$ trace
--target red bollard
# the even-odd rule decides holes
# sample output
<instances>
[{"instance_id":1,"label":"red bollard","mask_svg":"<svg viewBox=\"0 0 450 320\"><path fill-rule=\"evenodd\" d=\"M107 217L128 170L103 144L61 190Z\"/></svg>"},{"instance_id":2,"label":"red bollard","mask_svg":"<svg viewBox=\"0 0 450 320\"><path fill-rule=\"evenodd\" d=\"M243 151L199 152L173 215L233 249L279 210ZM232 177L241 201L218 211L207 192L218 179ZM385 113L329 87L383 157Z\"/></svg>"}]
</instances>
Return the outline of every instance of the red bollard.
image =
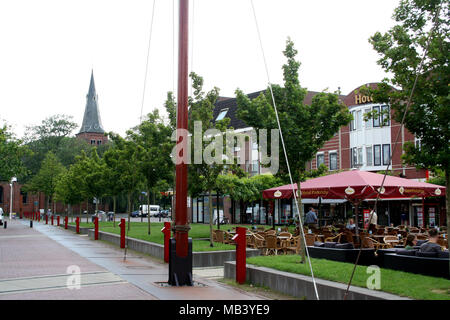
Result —
<instances>
[{"instance_id":1,"label":"red bollard","mask_svg":"<svg viewBox=\"0 0 450 320\"><path fill-rule=\"evenodd\" d=\"M126 219L122 218L120 224L119 222L120 230L120 248L125 248L125 227L126 225L125 220Z\"/></svg>"},{"instance_id":2,"label":"red bollard","mask_svg":"<svg viewBox=\"0 0 450 320\"><path fill-rule=\"evenodd\" d=\"M59 228L60 224L60 216L57 216L57 225Z\"/></svg>"},{"instance_id":3,"label":"red bollard","mask_svg":"<svg viewBox=\"0 0 450 320\"><path fill-rule=\"evenodd\" d=\"M51 225L54 225L54 217L52 214L51 219Z\"/></svg>"},{"instance_id":4,"label":"red bollard","mask_svg":"<svg viewBox=\"0 0 450 320\"><path fill-rule=\"evenodd\" d=\"M80 222L80 218L78 217L76 217L76 233L79 234L80 232L80 224L79 226Z\"/></svg>"},{"instance_id":5,"label":"red bollard","mask_svg":"<svg viewBox=\"0 0 450 320\"><path fill-rule=\"evenodd\" d=\"M48 224L48 215L46 215L45 218L45 224Z\"/></svg>"},{"instance_id":6,"label":"red bollard","mask_svg":"<svg viewBox=\"0 0 450 320\"><path fill-rule=\"evenodd\" d=\"M38 215L38 222L40 222L41 218L40 212Z\"/></svg>"},{"instance_id":7,"label":"red bollard","mask_svg":"<svg viewBox=\"0 0 450 320\"><path fill-rule=\"evenodd\" d=\"M98 217L95 217L94 222L94 240L98 240L99 230L99 224Z\"/></svg>"},{"instance_id":8,"label":"red bollard","mask_svg":"<svg viewBox=\"0 0 450 320\"><path fill-rule=\"evenodd\" d=\"M247 228L237 227L236 230L236 235L231 239L236 242L236 281L240 284L245 283L246 279L246 236Z\"/></svg>"},{"instance_id":9,"label":"red bollard","mask_svg":"<svg viewBox=\"0 0 450 320\"><path fill-rule=\"evenodd\" d=\"M64 228L67 229L68 229L68 216L66 216L64 220Z\"/></svg>"},{"instance_id":10,"label":"red bollard","mask_svg":"<svg viewBox=\"0 0 450 320\"><path fill-rule=\"evenodd\" d=\"M161 230L161 231L164 235L164 261L167 263L169 263L169 247L171 232L171 223L169 222L164 222L164 226Z\"/></svg>"}]
</instances>

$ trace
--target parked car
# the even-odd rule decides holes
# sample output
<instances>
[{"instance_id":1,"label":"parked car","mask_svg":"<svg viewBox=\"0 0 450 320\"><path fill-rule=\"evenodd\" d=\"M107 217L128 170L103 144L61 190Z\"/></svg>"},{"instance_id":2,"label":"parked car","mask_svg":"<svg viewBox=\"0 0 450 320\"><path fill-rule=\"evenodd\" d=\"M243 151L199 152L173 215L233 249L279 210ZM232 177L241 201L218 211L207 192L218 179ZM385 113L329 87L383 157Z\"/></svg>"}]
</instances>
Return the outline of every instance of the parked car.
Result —
<instances>
[{"instance_id":1,"label":"parked car","mask_svg":"<svg viewBox=\"0 0 450 320\"><path fill-rule=\"evenodd\" d=\"M138 210L134 210L136 211L131 212L131 217L136 217L140 216L140 211Z\"/></svg>"},{"instance_id":2,"label":"parked car","mask_svg":"<svg viewBox=\"0 0 450 320\"><path fill-rule=\"evenodd\" d=\"M114 217L114 213L113 211L109 211L107 214L107 221L113 221Z\"/></svg>"}]
</instances>

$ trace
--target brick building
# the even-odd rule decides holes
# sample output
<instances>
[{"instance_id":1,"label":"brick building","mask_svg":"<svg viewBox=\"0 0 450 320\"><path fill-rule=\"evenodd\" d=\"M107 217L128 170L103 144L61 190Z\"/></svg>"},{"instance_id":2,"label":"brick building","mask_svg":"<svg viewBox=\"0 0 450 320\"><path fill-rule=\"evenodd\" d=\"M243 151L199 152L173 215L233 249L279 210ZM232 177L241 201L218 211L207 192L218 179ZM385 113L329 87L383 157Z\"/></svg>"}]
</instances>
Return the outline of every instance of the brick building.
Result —
<instances>
[{"instance_id":1,"label":"brick building","mask_svg":"<svg viewBox=\"0 0 450 320\"><path fill-rule=\"evenodd\" d=\"M323 163L331 171L357 169L375 172L385 169L392 152L397 134L400 129L400 134L397 148L392 156L392 164L391 169L397 174L410 179L426 180L426 170L418 170L414 167L404 165L401 160L403 145L407 142L419 143L412 134L392 118L393 113L389 106L385 104L373 103L372 98L364 95L360 92L361 86L346 95L341 95L340 100L348 107L354 118L350 124L341 128L318 152L314 158L307 165L308 169L313 170ZM237 117L237 106L235 98L227 98L221 97L216 104L213 115L215 120L220 120L226 117L231 119L230 125L235 131L249 137L245 144L245 151L235 147L234 154L245 171L252 175L268 173L268 169L260 165L260 154L257 143L251 139L252 128ZM233 223L245 223L270 224L268 202L262 201L249 204L238 203L225 196L213 195L213 218L216 222L217 214ZM209 223L208 198L206 194L197 198L189 199L188 213L191 218L191 222ZM283 224L288 217L292 217L293 205L288 201L276 203L275 212L275 224ZM398 206L397 211L409 209L411 221L417 218L418 203L409 202L407 203L390 203L390 210ZM346 211L352 209L342 201L337 205L322 201L333 211L340 211L344 217ZM378 117L364 122L364 113L374 110L378 110ZM442 203L429 203L440 216L443 222ZM313 97L319 92L308 91L304 101L305 105L310 105ZM382 223L396 222L397 217L386 217L380 213L380 219ZM248 95L250 99L256 98L263 91L259 91ZM377 83L371 83L364 86L374 87ZM311 203L309 199L303 203Z\"/></svg>"}]
</instances>

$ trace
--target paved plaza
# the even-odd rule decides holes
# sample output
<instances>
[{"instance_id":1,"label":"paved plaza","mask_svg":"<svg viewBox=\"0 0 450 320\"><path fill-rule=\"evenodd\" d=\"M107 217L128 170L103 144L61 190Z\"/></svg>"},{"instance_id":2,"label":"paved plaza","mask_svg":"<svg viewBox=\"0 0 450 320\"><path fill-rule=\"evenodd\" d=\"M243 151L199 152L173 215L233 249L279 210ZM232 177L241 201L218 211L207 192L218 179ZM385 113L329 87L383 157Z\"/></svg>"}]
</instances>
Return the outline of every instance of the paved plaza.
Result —
<instances>
[{"instance_id":1,"label":"paved plaza","mask_svg":"<svg viewBox=\"0 0 450 320\"><path fill-rule=\"evenodd\" d=\"M165 284L168 277L168 265L148 256L128 250L126 260L124 260L124 250L102 242L90 240L87 236L78 235L58 227L34 222L34 228L29 228L29 221L14 220L8 224L8 229L0 229L0 299L99 299L112 299L123 300L132 299L147 300L164 299L187 300L195 299L202 300L236 299L243 300L263 299L259 296L230 287L216 281L223 277L223 268L194 269L194 287L170 287ZM72 285L73 276L68 268L80 268L80 289L70 289L67 284Z\"/></svg>"}]
</instances>

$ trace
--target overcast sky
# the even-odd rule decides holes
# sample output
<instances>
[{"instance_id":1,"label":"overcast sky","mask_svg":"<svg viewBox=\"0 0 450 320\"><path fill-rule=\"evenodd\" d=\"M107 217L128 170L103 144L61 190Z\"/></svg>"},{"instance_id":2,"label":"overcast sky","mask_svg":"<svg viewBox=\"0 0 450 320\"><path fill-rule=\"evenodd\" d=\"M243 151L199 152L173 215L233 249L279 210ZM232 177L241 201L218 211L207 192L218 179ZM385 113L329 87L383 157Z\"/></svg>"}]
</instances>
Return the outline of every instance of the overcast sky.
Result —
<instances>
[{"instance_id":1,"label":"overcast sky","mask_svg":"<svg viewBox=\"0 0 450 320\"><path fill-rule=\"evenodd\" d=\"M93 67L103 125L106 130L122 133L139 122L153 0L0 0L0 119L12 125L17 135L21 137L27 125L37 124L44 118L59 113L70 115L80 124L83 116L91 71ZM377 57L367 39L377 31L385 31L394 24L390 17L399 0L254 0L272 83L282 83L281 65L285 62L282 53L288 35L293 39L299 52L298 58L301 62L300 78L301 84L311 90L320 91L326 89L333 91L340 87L344 94L365 83L379 81L386 75L376 63ZM233 96L236 88L251 92L263 89L267 84L263 62L249 0L191 0L194 17L190 35L193 46L191 61L194 70L205 78L206 89L216 86L220 88L222 96ZM162 109L167 91L172 91L174 81L173 58L173 0L156 0L144 114L156 108Z\"/></svg>"}]
</instances>

